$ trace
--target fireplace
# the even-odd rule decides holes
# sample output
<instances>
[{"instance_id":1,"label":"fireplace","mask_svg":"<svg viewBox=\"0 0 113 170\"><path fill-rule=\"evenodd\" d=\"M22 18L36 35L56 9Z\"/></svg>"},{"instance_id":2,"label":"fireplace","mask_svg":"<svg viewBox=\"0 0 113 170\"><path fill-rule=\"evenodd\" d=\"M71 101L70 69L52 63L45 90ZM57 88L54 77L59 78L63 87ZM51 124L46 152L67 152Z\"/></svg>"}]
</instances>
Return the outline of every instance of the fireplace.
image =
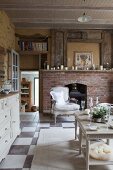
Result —
<instances>
[{"instance_id":1,"label":"fireplace","mask_svg":"<svg viewBox=\"0 0 113 170\"><path fill-rule=\"evenodd\" d=\"M87 105L87 109L89 106L89 98L92 97L93 99L93 100L95 106L95 101L97 96L99 98L99 102L104 103L102 102L109 103L113 103L113 72L112 70L108 71L92 70L81 71L83 70L77 71L79 70L75 71L66 70L68 71L54 70L41 70L40 73L40 106L39 104L40 113L50 113L51 109L51 99L50 92L51 88L58 86L64 86L77 83L76 84L77 86L77 88L79 88L78 84L85 85L85 92L79 89L77 90L84 94L85 93L85 100L87 97L87 101L86 103Z\"/></svg>"},{"instance_id":2,"label":"fireplace","mask_svg":"<svg viewBox=\"0 0 113 170\"><path fill-rule=\"evenodd\" d=\"M87 108L87 86L83 84L77 83L71 83L73 84L64 85L69 88L69 94L70 100L75 101L77 101L78 105L79 103L81 107L81 101L84 100L85 100L85 108Z\"/></svg>"}]
</instances>

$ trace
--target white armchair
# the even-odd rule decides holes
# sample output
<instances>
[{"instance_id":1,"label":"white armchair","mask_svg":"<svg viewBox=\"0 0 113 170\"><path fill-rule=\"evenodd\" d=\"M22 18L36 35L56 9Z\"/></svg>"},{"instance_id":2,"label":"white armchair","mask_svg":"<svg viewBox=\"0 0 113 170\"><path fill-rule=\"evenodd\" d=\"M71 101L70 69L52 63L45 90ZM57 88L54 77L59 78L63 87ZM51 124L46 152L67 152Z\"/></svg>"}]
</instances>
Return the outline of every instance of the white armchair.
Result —
<instances>
[{"instance_id":1,"label":"white armchair","mask_svg":"<svg viewBox=\"0 0 113 170\"><path fill-rule=\"evenodd\" d=\"M58 115L66 116L67 114L67 116L72 115L81 108L80 107L78 104L70 102L69 99L69 91L68 87L56 86L58 87L53 87L50 92L50 94L52 97L52 113L54 114L55 122L56 124L56 119Z\"/></svg>"}]
</instances>

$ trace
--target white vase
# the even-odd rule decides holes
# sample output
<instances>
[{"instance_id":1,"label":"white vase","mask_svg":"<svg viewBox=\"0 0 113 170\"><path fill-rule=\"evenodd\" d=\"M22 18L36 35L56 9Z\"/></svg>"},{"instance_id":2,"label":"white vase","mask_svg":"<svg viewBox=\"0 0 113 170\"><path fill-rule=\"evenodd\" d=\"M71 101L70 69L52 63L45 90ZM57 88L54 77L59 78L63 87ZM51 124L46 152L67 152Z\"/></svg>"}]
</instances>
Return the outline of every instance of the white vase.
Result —
<instances>
[{"instance_id":1,"label":"white vase","mask_svg":"<svg viewBox=\"0 0 113 170\"><path fill-rule=\"evenodd\" d=\"M100 118L93 118L93 121L98 123L102 122L102 119Z\"/></svg>"}]
</instances>

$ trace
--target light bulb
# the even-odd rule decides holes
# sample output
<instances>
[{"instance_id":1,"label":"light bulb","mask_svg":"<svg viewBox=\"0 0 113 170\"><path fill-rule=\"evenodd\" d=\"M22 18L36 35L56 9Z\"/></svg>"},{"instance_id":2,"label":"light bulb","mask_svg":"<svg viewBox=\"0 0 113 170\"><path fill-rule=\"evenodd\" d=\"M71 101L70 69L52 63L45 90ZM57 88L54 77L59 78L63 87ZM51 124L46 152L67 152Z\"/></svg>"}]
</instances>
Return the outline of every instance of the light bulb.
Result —
<instances>
[{"instance_id":1,"label":"light bulb","mask_svg":"<svg viewBox=\"0 0 113 170\"><path fill-rule=\"evenodd\" d=\"M91 16L87 16L84 12L83 15L78 18L78 21L81 22L88 22L92 20Z\"/></svg>"}]
</instances>

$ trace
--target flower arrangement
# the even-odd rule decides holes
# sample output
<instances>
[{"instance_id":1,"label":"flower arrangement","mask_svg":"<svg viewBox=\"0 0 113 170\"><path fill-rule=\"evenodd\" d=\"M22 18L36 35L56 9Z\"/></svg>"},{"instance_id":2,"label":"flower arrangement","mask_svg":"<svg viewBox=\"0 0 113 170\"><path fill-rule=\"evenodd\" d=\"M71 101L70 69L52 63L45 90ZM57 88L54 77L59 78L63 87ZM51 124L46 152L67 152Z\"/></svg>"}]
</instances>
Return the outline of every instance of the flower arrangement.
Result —
<instances>
[{"instance_id":1,"label":"flower arrangement","mask_svg":"<svg viewBox=\"0 0 113 170\"><path fill-rule=\"evenodd\" d=\"M109 112L109 108L104 106L96 106L98 107L94 107L91 113L92 115L92 119L100 118L104 118L108 113Z\"/></svg>"}]
</instances>

